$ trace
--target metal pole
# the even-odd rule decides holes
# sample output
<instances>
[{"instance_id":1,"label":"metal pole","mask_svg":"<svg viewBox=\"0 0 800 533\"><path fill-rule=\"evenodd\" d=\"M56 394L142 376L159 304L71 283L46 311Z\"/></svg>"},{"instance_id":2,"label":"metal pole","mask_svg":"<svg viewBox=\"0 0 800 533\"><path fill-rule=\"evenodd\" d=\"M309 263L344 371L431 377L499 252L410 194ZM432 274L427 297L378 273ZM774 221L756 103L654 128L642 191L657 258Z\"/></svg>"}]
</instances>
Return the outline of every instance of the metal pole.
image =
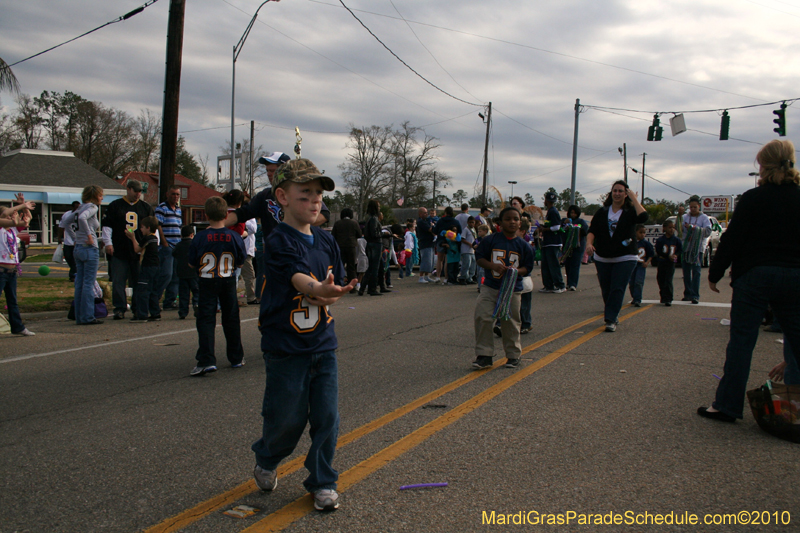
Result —
<instances>
[{"instance_id":1,"label":"metal pole","mask_svg":"<svg viewBox=\"0 0 800 533\"><path fill-rule=\"evenodd\" d=\"M579 124L580 104L580 100L576 98L575 108L574 131L573 148L572 163L571 184L570 205L574 205L575 201L576 184L577 155Z\"/></svg>"},{"instance_id":2,"label":"metal pole","mask_svg":"<svg viewBox=\"0 0 800 533\"><path fill-rule=\"evenodd\" d=\"M254 147L253 149L254 141L254 122L255 121L251 120L250 127L250 140L249 163L249 179L250 183L249 188L250 197L252 198L254 193Z\"/></svg>"},{"instance_id":3,"label":"metal pole","mask_svg":"<svg viewBox=\"0 0 800 533\"><path fill-rule=\"evenodd\" d=\"M158 193L159 201L165 201L167 192L173 185L176 165L178 128L180 85L185 6L185 0L171 0L168 25L164 102L162 113L162 136L159 171L159 189Z\"/></svg>"},{"instance_id":4,"label":"metal pole","mask_svg":"<svg viewBox=\"0 0 800 533\"><path fill-rule=\"evenodd\" d=\"M645 201L644 200L645 194L645 161L646 153L641 154L643 158L642 169L642 181L641 198L641 202Z\"/></svg>"},{"instance_id":5,"label":"metal pole","mask_svg":"<svg viewBox=\"0 0 800 533\"><path fill-rule=\"evenodd\" d=\"M436 207L436 171L434 171L433 174L433 193L432 204L434 210Z\"/></svg>"},{"instance_id":6,"label":"metal pole","mask_svg":"<svg viewBox=\"0 0 800 533\"><path fill-rule=\"evenodd\" d=\"M486 194L487 190L488 166L488 148L490 131L491 115L492 104L490 101L488 105L487 119L486 124L487 124L485 141L484 162L483 184L482 189L482 199L483 205L486 205L487 198Z\"/></svg>"},{"instance_id":7,"label":"metal pole","mask_svg":"<svg viewBox=\"0 0 800 533\"><path fill-rule=\"evenodd\" d=\"M623 143L623 147L624 167L624 180L627 185L628 179L628 173L627 158L627 154L626 143Z\"/></svg>"},{"instance_id":8,"label":"metal pole","mask_svg":"<svg viewBox=\"0 0 800 533\"><path fill-rule=\"evenodd\" d=\"M236 46L233 47L232 76L232 88L231 111L231 128L230 151L231 160L230 161L230 173L229 177L231 182L228 187L228 192L234 188L235 174L235 160L234 121L235 99L235 75L236 53Z\"/></svg>"}]
</instances>

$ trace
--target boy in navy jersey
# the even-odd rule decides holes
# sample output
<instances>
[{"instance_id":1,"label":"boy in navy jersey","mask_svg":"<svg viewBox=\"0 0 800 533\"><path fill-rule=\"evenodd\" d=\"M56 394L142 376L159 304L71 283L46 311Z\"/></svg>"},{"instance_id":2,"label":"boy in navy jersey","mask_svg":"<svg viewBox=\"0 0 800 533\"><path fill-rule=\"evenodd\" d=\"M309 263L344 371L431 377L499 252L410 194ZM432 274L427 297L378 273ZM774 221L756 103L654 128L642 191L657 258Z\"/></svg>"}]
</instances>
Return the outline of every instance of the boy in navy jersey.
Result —
<instances>
[{"instance_id":1,"label":"boy in navy jersey","mask_svg":"<svg viewBox=\"0 0 800 533\"><path fill-rule=\"evenodd\" d=\"M221 320L227 348L227 356L232 368L241 368L244 364L244 354L242 345L236 287L235 269L241 267L246 256L243 240L237 233L223 226L227 215L227 203L220 197L210 197L205 204L205 212L210 223L209 228L198 233L194 238L189 248L188 261L190 267L198 270L198 277L199 296L196 322L199 344L196 356L197 364L190 373L191 376L200 376L217 370L214 352L215 342L216 310L218 302L221 309Z\"/></svg>"},{"instance_id":2,"label":"boy in navy jersey","mask_svg":"<svg viewBox=\"0 0 800 533\"><path fill-rule=\"evenodd\" d=\"M158 241L156 235L159 225L158 220L153 216L147 216L139 224L142 236L141 241L137 242L133 227L124 233L131 241L135 252L141 255L141 264L137 282L133 289L132 306L133 317L130 322L139 323L148 322L148 310L150 315L149 321L157 321L161 319L158 295L155 284L159 272Z\"/></svg>"},{"instance_id":3,"label":"boy in navy jersey","mask_svg":"<svg viewBox=\"0 0 800 533\"><path fill-rule=\"evenodd\" d=\"M338 246L330 234L312 225L320 212L323 191L333 191L333 180L322 174L312 162L306 159L294 159L280 166L273 180L274 194L284 213L283 221L274 228L265 241L265 287L262 294L259 326L262 334L262 349L266 367L266 384L262 412L264 420L262 437L251 446L257 458L253 476L260 490L271 491L277 487L277 467L282 460L293 452L306 426L310 422L311 446L304 463L310 474L304 482L305 489L314 495L314 507L321 512L338 509L337 472L332 465L339 427L337 365L335 351L338 347L333 319L327 308L355 287L357 279L342 287L345 275Z\"/></svg>"},{"instance_id":4,"label":"boy in navy jersey","mask_svg":"<svg viewBox=\"0 0 800 533\"><path fill-rule=\"evenodd\" d=\"M507 207L500 212L500 231L484 238L476 251L477 265L485 270L484 286L479 295L474 314L476 344L475 351L477 357L472 366L478 370L491 367L494 354L493 313L503 278L510 266L519 270L510 307L511 320L501 320L500 325L504 350L507 358L506 367L515 368L519 366L521 353L520 334L520 308L522 285L522 278L532 271L533 265L533 253L530 245L517 235L520 225L520 212L514 207Z\"/></svg>"},{"instance_id":5,"label":"boy in navy jersey","mask_svg":"<svg viewBox=\"0 0 800 533\"><path fill-rule=\"evenodd\" d=\"M646 227L642 224L637 224L635 228L636 233L638 260L630 279L629 288L632 299L632 304L636 307L640 307L642 298L643 289L646 273L646 269L651 263L652 259L655 255L653 247L645 238L646 234Z\"/></svg>"},{"instance_id":6,"label":"boy in navy jersey","mask_svg":"<svg viewBox=\"0 0 800 533\"><path fill-rule=\"evenodd\" d=\"M663 223L664 234L656 240L655 249L657 260L657 278L660 294L660 302L666 306L671 306L673 299L673 278L677 261L682 252L682 245L680 240L674 235L675 231L675 227L673 222L668 220Z\"/></svg>"}]
</instances>

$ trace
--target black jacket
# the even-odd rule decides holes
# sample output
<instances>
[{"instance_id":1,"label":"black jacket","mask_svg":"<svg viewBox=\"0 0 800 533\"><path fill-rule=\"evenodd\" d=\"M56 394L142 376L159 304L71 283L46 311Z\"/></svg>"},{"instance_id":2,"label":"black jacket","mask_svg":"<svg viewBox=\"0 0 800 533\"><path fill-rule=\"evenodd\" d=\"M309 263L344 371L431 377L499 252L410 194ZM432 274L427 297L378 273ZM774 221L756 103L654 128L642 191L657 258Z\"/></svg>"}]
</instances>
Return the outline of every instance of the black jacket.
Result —
<instances>
[{"instance_id":1,"label":"black jacket","mask_svg":"<svg viewBox=\"0 0 800 533\"><path fill-rule=\"evenodd\" d=\"M732 279L737 278L756 266L775 266L793 268L800 268L800 219L797 215L800 204L800 187L793 184L778 185L766 184L744 193L737 204L727 230L722 234L719 245L710 266L708 276L709 281L716 283L722 278L726 269L730 266Z\"/></svg>"},{"instance_id":2,"label":"black jacket","mask_svg":"<svg viewBox=\"0 0 800 533\"><path fill-rule=\"evenodd\" d=\"M594 235L594 245L597 255L604 258L612 258L627 255L637 255L635 228L636 224L642 224L647 221L648 215L646 211L638 215L633 209L623 209L613 236L610 235L608 224L608 212L611 207L602 207L593 217L588 231Z\"/></svg>"}]
</instances>

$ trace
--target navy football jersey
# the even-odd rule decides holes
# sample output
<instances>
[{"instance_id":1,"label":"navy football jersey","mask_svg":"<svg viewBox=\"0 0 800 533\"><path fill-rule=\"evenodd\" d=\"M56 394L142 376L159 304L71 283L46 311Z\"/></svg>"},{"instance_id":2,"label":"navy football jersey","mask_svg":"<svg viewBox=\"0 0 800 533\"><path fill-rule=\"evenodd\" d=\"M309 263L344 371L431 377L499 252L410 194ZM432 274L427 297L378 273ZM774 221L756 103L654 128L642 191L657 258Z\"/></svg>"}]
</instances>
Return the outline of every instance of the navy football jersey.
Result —
<instances>
[{"instance_id":1,"label":"navy football jersey","mask_svg":"<svg viewBox=\"0 0 800 533\"><path fill-rule=\"evenodd\" d=\"M266 268L264 289L262 293L259 325L262 335L262 351L291 354L311 354L334 350L338 347L334 326L334 320L326 306L311 305L305 300L304 295L292 285L291 278L296 273L305 274L323 282L332 271L335 285L344 285L345 274L337 243L327 231L312 226L313 244L309 244L303 234L284 223L279 223L265 240L265 258Z\"/></svg>"},{"instance_id":2,"label":"navy football jersey","mask_svg":"<svg viewBox=\"0 0 800 533\"><path fill-rule=\"evenodd\" d=\"M501 231L485 237L480 243L476 252L476 261L482 258L492 263L501 263L508 267L520 268L525 266L529 276L533 269L534 256L531 246L521 238L515 237L509 240ZM502 277L495 272L487 269L484 282L486 286L499 290L502 282ZM515 286L515 292L522 291L522 276L518 276Z\"/></svg>"},{"instance_id":3,"label":"navy football jersey","mask_svg":"<svg viewBox=\"0 0 800 533\"><path fill-rule=\"evenodd\" d=\"M197 268L199 278L206 279L231 278L235 269L241 266L245 261L246 253L243 240L237 233L227 228L210 228L197 233L193 239L189 249L188 263Z\"/></svg>"}]
</instances>

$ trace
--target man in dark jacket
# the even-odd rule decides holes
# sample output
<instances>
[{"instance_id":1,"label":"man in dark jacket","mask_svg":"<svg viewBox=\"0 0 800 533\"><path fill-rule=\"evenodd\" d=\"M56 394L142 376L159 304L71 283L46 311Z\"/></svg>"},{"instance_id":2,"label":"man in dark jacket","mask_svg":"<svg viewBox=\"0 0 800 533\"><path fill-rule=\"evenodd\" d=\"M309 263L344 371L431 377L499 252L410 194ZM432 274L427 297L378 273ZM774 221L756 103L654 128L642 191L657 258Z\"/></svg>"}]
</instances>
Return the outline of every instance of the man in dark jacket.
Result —
<instances>
[{"instance_id":1,"label":"man in dark jacket","mask_svg":"<svg viewBox=\"0 0 800 533\"><path fill-rule=\"evenodd\" d=\"M362 233L359 224L353 220L353 212L351 208L346 208L341 211L340 220L335 223L332 229L332 235L339 246L342 260L345 267L348 282L357 276L356 261L357 239L362 237Z\"/></svg>"}]
</instances>

